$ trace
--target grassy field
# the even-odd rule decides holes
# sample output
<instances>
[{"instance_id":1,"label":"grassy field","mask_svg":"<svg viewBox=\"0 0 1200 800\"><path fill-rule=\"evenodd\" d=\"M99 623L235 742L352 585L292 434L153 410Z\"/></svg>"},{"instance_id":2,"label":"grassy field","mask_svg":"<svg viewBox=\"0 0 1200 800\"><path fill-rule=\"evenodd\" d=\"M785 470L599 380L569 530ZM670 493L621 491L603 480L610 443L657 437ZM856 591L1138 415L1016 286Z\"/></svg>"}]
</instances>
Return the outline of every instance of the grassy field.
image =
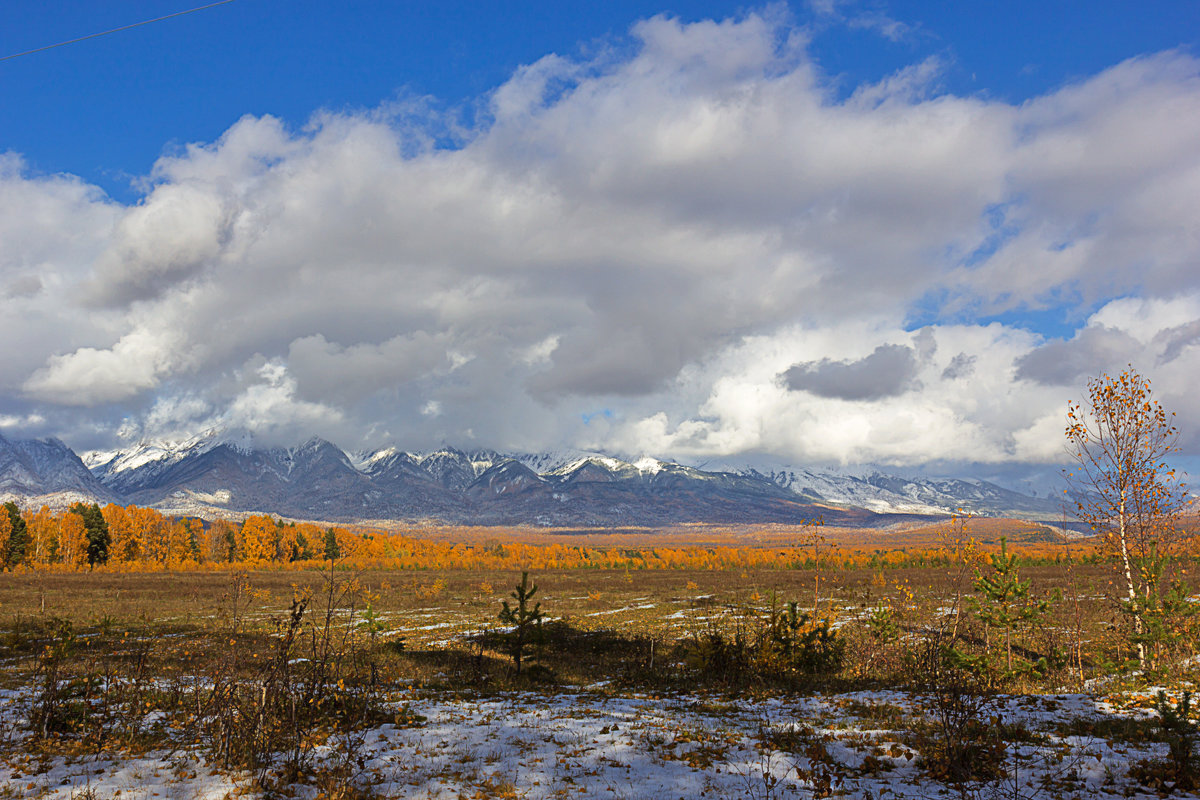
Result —
<instances>
[{"instance_id":1,"label":"grassy field","mask_svg":"<svg viewBox=\"0 0 1200 800\"><path fill-rule=\"evenodd\" d=\"M956 577L969 584L957 568L929 567L879 570L584 570L541 571L534 575L543 609L552 618L566 618L586 627L637 631L667 637L687 632L689 622L706 616L711 608L766 608L773 597L778 604L793 601L811 609L816 591L819 612L845 622L883 601L910 605L916 619L953 598ZM229 593L233 575L243 574L252 590L248 614L261 619L285 610L296 591L319 590L329 576L318 571L207 572L0 574L0 621L13 624L24 618L61 617L85 628L107 618L189 628L204 628L213 621ZM442 642L454 634L494 624L499 606L520 579L521 571L425 570L415 572L368 570L336 572L339 578L355 581L360 591L371 595L372 606L414 642ZM1076 564L1073 577L1091 624L1111 617L1111 610L1093 600L1109 591L1112 571L1104 565ZM1039 593L1070 592L1070 576L1062 565L1026 566L1021 573Z\"/></svg>"},{"instance_id":2,"label":"grassy field","mask_svg":"<svg viewBox=\"0 0 1200 800\"><path fill-rule=\"evenodd\" d=\"M8 728L0 771L0 797L256 796L401 797L729 797L1130 796L1193 792L1195 722L1190 718L1174 733L1153 710L1155 682L1170 687L1176 711L1191 680L1191 638L1164 649L1153 675L1132 675L1121 665L1131 654L1112 595L1109 564L1050 564L1021 566L1031 603L1047 603L1043 616L1005 632L981 618L973 571L962 565L879 569L698 570L543 570L531 576L543 619L531 628L520 676L514 670L512 630L497 617L522 575L516 570L0 573L0 661L4 666L0 716ZM1006 644L1015 644L1016 669L1006 660ZM945 656L952 649L967 660L952 666Z\"/></svg>"}]
</instances>

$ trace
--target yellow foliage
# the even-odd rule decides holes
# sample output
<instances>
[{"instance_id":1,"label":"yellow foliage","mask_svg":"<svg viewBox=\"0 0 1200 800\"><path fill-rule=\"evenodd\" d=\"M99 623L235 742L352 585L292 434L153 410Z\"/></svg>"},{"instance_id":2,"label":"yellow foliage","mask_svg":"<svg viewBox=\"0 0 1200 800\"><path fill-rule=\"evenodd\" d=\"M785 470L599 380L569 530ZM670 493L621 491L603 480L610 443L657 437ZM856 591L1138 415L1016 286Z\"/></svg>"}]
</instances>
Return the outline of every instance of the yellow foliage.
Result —
<instances>
[{"instance_id":1,"label":"yellow foliage","mask_svg":"<svg viewBox=\"0 0 1200 800\"><path fill-rule=\"evenodd\" d=\"M26 559L28 564L35 566L45 565L52 561L58 546L58 526L57 521L48 507L44 506L35 513L27 511L22 515L26 523L28 537L27 554Z\"/></svg>"},{"instance_id":2,"label":"yellow foliage","mask_svg":"<svg viewBox=\"0 0 1200 800\"><path fill-rule=\"evenodd\" d=\"M57 561L65 566L73 568L81 566L87 562L87 534L83 519L78 513L64 512L58 522L58 540Z\"/></svg>"},{"instance_id":3,"label":"yellow foliage","mask_svg":"<svg viewBox=\"0 0 1200 800\"><path fill-rule=\"evenodd\" d=\"M7 554L12 527L11 521L6 510L0 507L0 567L2 567Z\"/></svg>"},{"instance_id":4,"label":"yellow foliage","mask_svg":"<svg viewBox=\"0 0 1200 800\"><path fill-rule=\"evenodd\" d=\"M255 515L247 518L243 523L240 533L241 546L240 548L243 560L250 563L259 563L273 560L276 553L276 526L274 522L269 516Z\"/></svg>"},{"instance_id":5,"label":"yellow foliage","mask_svg":"<svg viewBox=\"0 0 1200 800\"><path fill-rule=\"evenodd\" d=\"M432 584L428 586L418 586L414 587L414 593L416 597L422 600L428 600L436 598L442 594L446 586L445 581L439 578Z\"/></svg>"},{"instance_id":6,"label":"yellow foliage","mask_svg":"<svg viewBox=\"0 0 1200 800\"><path fill-rule=\"evenodd\" d=\"M743 546L707 545L650 546L627 533L604 534L601 544L550 539L553 534L515 530L502 540L494 528L423 529L400 531L334 527L342 564L351 569L468 570L540 570L595 569L620 570L625 581L634 582L634 570L724 570L748 577L754 569L812 569L814 554L812 541L800 541L791 546L755 544ZM325 530L310 523L280 525L267 515L252 516L239 524L220 519L203 526L198 520L168 518L153 509L109 505L102 510L111 534L109 569L137 571L205 568L222 569L241 564L278 564L297 569L321 568L324 554ZM967 536L949 536L931 529L924 539L881 552L876 541L861 537L846 547L832 537L821 539L820 570L871 569L873 584L881 589L891 568L972 561L982 556L982 546ZM64 535L61 518L44 509L37 513L23 512L33 540L39 543L41 554L31 559L29 568L48 568L55 563L68 568L86 562L86 532L79 543L79 515L73 514ZM1053 558L1093 552L1093 544L1035 543L1009 551L1021 557ZM446 585L436 583L415 588L428 598L441 593ZM0 553L9 535L8 516L0 513ZM973 526L1008 525L995 530L1012 532L1014 523L976 521ZM493 588L485 582L478 585L481 595L491 595ZM693 592L700 587L689 579L686 589ZM531 543L518 537L541 538L543 543Z\"/></svg>"}]
</instances>

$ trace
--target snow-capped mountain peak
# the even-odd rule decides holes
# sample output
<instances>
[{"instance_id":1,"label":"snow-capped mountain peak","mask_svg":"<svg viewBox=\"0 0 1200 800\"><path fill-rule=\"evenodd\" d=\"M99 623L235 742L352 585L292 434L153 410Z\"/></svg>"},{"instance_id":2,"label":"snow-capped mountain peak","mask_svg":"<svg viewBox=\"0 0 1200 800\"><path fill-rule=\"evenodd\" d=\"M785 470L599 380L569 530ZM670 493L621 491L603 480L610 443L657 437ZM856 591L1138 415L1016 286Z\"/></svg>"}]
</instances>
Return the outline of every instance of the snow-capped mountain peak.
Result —
<instances>
[{"instance_id":1,"label":"snow-capped mountain peak","mask_svg":"<svg viewBox=\"0 0 1200 800\"><path fill-rule=\"evenodd\" d=\"M756 522L800 520L818 514L864 525L864 514L944 515L964 508L978 514L1060 521L1062 513L1048 491L1037 497L980 479L903 476L868 467L840 471L797 466L689 465L644 455L628 460L604 453L571 450L509 455L487 450L466 451L446 446L421 453L394 446L351 454L318 437L293 447L262 447L249 432L213 429L183 441L142 442L122 450L86 453L86 467L65 445L48 440L0 444L0 486L15 496L41 495L51 473L74 477L54 484L75 485L80 492L185 513L255 511L326 520L385 519L435 519L476 524L653 524L682 521Z\"/></svg>"},{"instance_id":2,"label":"snow-capped mountain peak","mask_svg":"<svg viewBox=\"0 0 1200 800\"><path fill-rule=\"evenodd\" d=\"M639 471L653 475L663 470L667 463L658 459L647 456L644 456L631 464Z\"/></svg>"}]
</instances>

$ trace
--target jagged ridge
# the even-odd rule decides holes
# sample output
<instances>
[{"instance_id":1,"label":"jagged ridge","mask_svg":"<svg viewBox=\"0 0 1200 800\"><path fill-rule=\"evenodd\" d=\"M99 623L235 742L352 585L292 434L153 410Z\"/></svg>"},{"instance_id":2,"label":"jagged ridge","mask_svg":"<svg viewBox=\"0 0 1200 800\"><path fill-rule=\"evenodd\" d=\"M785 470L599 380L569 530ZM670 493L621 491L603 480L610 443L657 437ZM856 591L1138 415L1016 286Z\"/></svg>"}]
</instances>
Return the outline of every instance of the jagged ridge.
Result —
<instances>
[{"instance_id":1,"label":"jagged ridge","mask_svg":"<svg viewBox=\"0 0 1200 800\"><path fill-rule=\"evenodd\" d=\"M25 500L68 489L84 499L138 503L172 513L209 515L256 512L341 522L369 519L426 520L465 524L528 524L569 526L656 525L690 522L746 523L795 522L821 515L830 524L879 525L898 521L897 515L941 515L963 508L978 513L1053 520L1058 512L1056 504L978 480L905 479L880 473L858 476L791 468L764 472L753 469L707 470L647 457L629 461L598 453L570 452L507 455L485 450L471 452L448 448L418 454L394 448L349 454L318 437L294 448L256 447L252 437L211 431L179 443L142 443L125 450L86 454L84 462L59 441L12 443L0 438L0 491Z\"/></svg>"}]
</instances>

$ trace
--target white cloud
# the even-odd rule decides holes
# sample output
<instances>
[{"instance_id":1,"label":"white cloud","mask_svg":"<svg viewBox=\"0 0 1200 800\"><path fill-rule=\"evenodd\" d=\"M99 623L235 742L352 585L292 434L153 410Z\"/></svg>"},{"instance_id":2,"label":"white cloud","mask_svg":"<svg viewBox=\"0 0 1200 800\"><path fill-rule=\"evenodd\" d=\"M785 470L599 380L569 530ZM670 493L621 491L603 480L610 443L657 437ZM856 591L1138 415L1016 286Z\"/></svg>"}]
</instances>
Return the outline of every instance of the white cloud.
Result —
<instances>
[{"instance_id":1,"label":"white cloud","mask_svg":"<svg viewBox=\"0 0 1200 800\"><path fill-rule=\"evenodd\" d=\"M1050 422L1085 375L1136 358L1173 399L1195 396L1200 259L1192 202L1200 193L1200 62L1180 52L1135 59L1023 105L938 93L941 62L929 58L838 100L805 54L806 34L774 10L736 20L687 24L661 16L633 26L634 49L612 48L589 60L550 55L520 70L489 97L487 124L463 132L459 149L433 149L428 141L454 123L411 103L364 113L320 113L300 132L269 118L244 117L214 143L189 146L158 161L140 203L122 207L74 178L30 176L17 156L0 156L0 287L8 313L0 316L0 409L14 418L33 412L92 443L122 426L145 435L224 421L277 437L319 433L356 447L385 429L405 447L462 441L527 449L567 444L697 458L755 452L827 461L1042 460L1058 457ZM970 314L1055 307L1067 301L1099 310L1066 342L1011 326L972 324ZM863 366L851 390L790 391L778 376L804 363L832 381L838 364ZM872 353L908 356L880 383ZM902 323L920 306L929 325L919 338Z\"/></svg>"},{"instance_id":2,"label":"white cloud","mask_svg":"<svg viewBox=\"0 0 1200 800\"><path fill-rule=\"evenodd\" d=\"M283 441L325 432L343 421L340 410L320 404L301 400L296 396L297 382L288 374L286 366L278 361L268 361L255 370L256 376L262 380L250 382L230 403L228 409L219 419L219 424L227 428L248 431L267 444L275 440Z\"/></svg>"},{"instance_id":3,"label":"white cloud","mask_svg":"<svg viewBox=\"0 0 1200 800\"><path fill-rule=\"evenodd\" d=\"M33 414L21 416L8 414L0 415L0 428L8 428L15 429L19 431L37 427L45 423L45 418L38 414Z\"/></svg>"},{"instance_id":4,"label":"white cloud","mask_svg":"<svg viewBox=\"0 0 1200 800\"><path fill-rule=\"evenodd\" d=\"M221 252L222 241L227 235L229 211L221 196L208 187L188 184L164 184L154 189L144 203L129 210L117 227L110 245L97 261L92 281L85 288L88 301L100 305L126 305L133 301L153 298L172 286L193 277Z\"/></svg>"},{"instance_id":5,"label":"white cloud","mask_svg":"<svg viewBox=\"0 0 1200 800\"><path fill-rule=\"evenodd\" d=\"M140 328L124 336L110 349L81 348L69 354L51 356L45 367L31 375L24 385L26 392L39 399L67 406L91 406L127 400L159 385L162 375L172 370L175 347L181 342L181 337Z\"/></svg>"},{"instance_id":6,"label":"white cloud","mask_svg":"<svg viewBox=\"0 0 1200 800\"><path fill-rule=\"evenodd\" d=\"M1061 448L1047 448L1045 442L1021 439L1019 433L1039 423L1042 414L1061 410L1062 391L1013 385L1012 361L1038 341L1035 336L994 325L927 328L921 332L935 340L931 355L918 363L913 389L891 399L827 397L791 390L777 377L796 360L811 360L811 353L832 353L838 361L857 361L877 350L870 343L913 339L884 319L871 324L822 329L798 328L750 340L727 351L694 380L712 390L693 415L674 420L661 411L630 419L616 428L613 438L625 452L640 452L642 439L653 444L656 451L694 458L731 453L766 453L799 461L849 463L878 461L911 465L936 460L1038 461L1059 458ZM964 382L942 376L964 353L975 358L971 381Z\"/></svg>"},{"instance_id":7,"label":"white cloud","mask_svg":"<svg viewBox=\"0 0 1200 800\"><path fill-rule=\"evenodd\" d=\"M1200 319L1200 291L1169 298L1122 298L1109 302L1092 315L1087 322L1089 327L1104 327L1123 330L1144 345L1150 344L1165 331L1185 326Z\"/></svg>"}]
</instances>

